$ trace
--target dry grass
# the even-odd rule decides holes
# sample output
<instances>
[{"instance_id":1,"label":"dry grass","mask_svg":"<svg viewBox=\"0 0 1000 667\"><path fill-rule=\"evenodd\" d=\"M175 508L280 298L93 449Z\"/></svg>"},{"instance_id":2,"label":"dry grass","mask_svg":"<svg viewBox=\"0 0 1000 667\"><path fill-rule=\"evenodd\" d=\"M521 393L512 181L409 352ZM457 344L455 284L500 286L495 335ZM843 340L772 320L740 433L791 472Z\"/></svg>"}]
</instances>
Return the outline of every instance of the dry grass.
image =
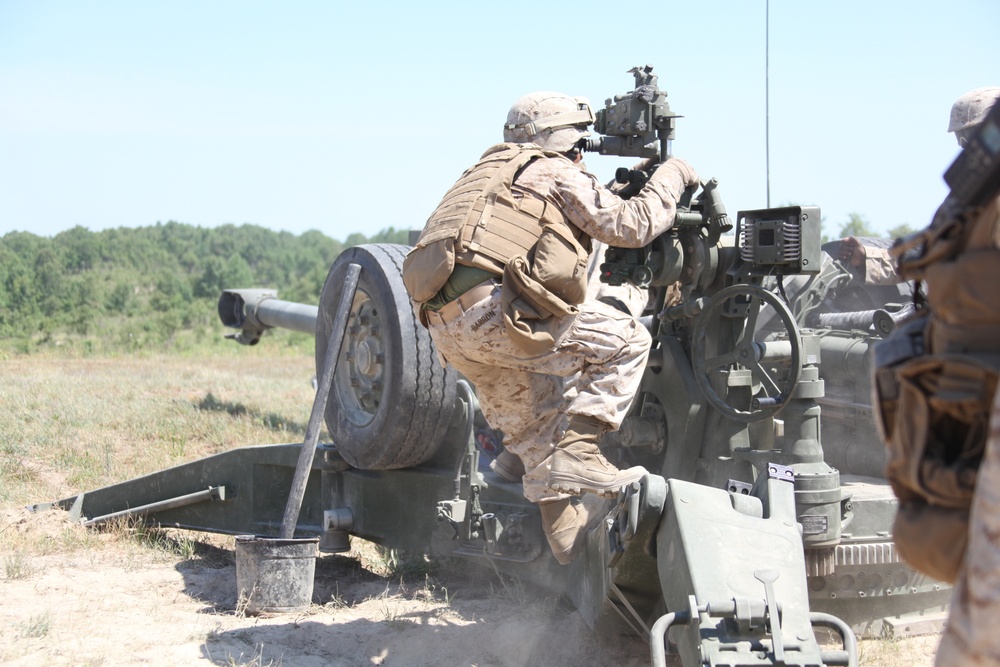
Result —
<instances>
[{"instance_id":1,"label":"dry grass","mask_svg":"<svg viewBox=\"0 0 1000 667\"><path fill-rule=\"evenodd\" d=\"M0 571L0 584L8 604L0 606L0 663L74 665L130 664L165 665L203 663L252 666L297 664L353 649L340 664L429 665L447 650L440 664L462 664L468 655L484 654L485 664L505 664L510 640L494 637L501 630L519 634L523 624L534 630L544 621L566 624L589 653L602 650L572 615L522 617L532 609L514 607L489 595L489 576L465 580L449 569L447 584L437 578L436 565L420 554L405 554L353 539L351 555L323 557L317 565L317 604L296 619L249 617L235 592L232 537L151 529L131 521L117 521L93 531L69 522L65 511L29 514L25 505L57 500L244 445L302 441L312 402L313 363L309 355L270 348L250 349L233 345L231 351L186 357L68 358L36 357L0 358ZM408 662L393 662L385 656L387 636Z\"/></svg>"},{"instance_id":2,"label":"dry grass","mask_svg":"<svg viewBox=\"0 0 1000 667\"><path fill-rule=\"evenodd\" d=\"M913 667L917 665L931 667L939 639L939 635L930 635L903 639L872 639L859 641L858 650L858 666L883 667Z\"/></svg>"},{"instance_id":3,"label":"dry grass","mask_svg":"<svg viewBox=\"0 0 1000 667\"><path fill-rule=\"evenodd\" d=\"M4 408L0 413L0 506L16 506L58 499L243 445L302 441L313 395L310 381L314 373L312 360L304 356L266 357L234 344L233 352L196 360L167 357L92 359L21 358L0 361L0 403Z\"/></svg>"},{"instance_id":4,"label":"dry grass","mask_svg":"<svg viewBox=\"0 0 1000 667\"><path fill-rule=\"evenodd\" d=\"M230 351L195 359L160 356L107 359L28 357L0 360L0 521L0 549L3 580L27 579L35 573L38 556L110 547L124 553L139 549L164 559L185 560L193 558L197 543L188 535L147 528L130 520L119 521L92 532L69 523L63 511L28 516L23 510L26 505L57 500L247 444L301 442L311 406L313 363L306 355L263 355L234 344ZM26 530L27 522L47 524L44 530Z\"/></svg>"}]
</instances>

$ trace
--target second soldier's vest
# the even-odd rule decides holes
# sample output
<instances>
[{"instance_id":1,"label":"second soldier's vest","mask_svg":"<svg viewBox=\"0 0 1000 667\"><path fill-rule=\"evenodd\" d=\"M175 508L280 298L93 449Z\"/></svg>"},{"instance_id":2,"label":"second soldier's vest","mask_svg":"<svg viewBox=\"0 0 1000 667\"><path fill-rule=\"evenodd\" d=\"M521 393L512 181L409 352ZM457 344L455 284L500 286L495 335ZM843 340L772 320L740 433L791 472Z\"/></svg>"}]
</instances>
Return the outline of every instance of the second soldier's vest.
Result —
<instances>
[{"instance_id":1,"label":"second soldier's vest","mask_svg":"<svg viewBox=\"0 0 1000 667\"><path fill-rule=\"evenodd\" d=\"M911 566L942 581L952 582L956 579L966 547L970 507L980 461L984 452L1000 362L1000 259L1000 198L995 198L976 212L929 228L917 238L925 249L917 257L901 256L899 270L902 278L922 281L927 285L927 306L875 347L873 385L876 422L887 445L886 476L900 501L893 530L897 551Z\"/></svg>"},{"instance_id":2,"label":"second soldier's vest","mask_svg":"<svg viewBox=\"0 0 1000 667\"><path fill-rule=\"evenodd\" d=\"M921 280L927 285L927 300L932 316L928 338L930 351L934 354L996 355L1000 353L1000 280L1000 198L994 198L963 224L944 225L940 230L932 230L922 257L912 262L900 261L900 272L903 278Z\"/></svg>"}]
</instances>

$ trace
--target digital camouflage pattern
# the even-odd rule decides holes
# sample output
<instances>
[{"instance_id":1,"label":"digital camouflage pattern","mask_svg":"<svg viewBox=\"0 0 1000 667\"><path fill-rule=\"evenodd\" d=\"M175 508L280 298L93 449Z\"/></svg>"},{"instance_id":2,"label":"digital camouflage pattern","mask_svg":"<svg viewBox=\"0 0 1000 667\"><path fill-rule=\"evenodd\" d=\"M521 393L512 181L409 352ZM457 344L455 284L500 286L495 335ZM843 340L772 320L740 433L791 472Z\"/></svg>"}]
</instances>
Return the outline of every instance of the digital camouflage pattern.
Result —
<instances>
[{"instance_id":1,"label":"digital camouflage pattern","mask_svg":"<svg viewBox=\"0 0 1000 667\"><path fill-rule=\"evenodd\" d=\"M457 370L471 380L476 387L484 416L492 427L503 432L505 449L521 458L526 471L523 480L525 497L534 502L560 496L547 488L550 457L566 426L567 413L591 416L617 429L628 411L642 376L651 341L648 331L631 316L603 303L588 301L580 305L577 316L563 318L555 347L544 354L528 357L505 333L501 311L500 290L496 289L491 296L470 307L462 316L443 324L432 320L428 328L440 354Z\"/></svg>"},{"instance_id":2,"label":"digital camouflage pattern","mask_svg":"<svg viewBox=\"0 0 1000 667\"><path fill-rule=\"evenodd\" d=\"M989 436L980 470L970 516L969 539L964 565L955 584L948 621L936 658L936 667L980 667L1000 665L1000 634L997 630L1000 625L1000 392L994 398Z\"/></svg>"},{"instance_id":3,"label":"digital camouflage pattern","mask_svg":"<svg viewBox=\"0 0 1000 667\"><path fill-rule=\"evenodd\" d=\"M587 127L595 121L588 99L581 97L573 97L557 92L541 91L522 96L512 106L508 113L507 120L504 126L504 140L508 142L521 143L533 143L545 149L560 152L570 151L581 140L591 135Z\"/></svg>"},{"instance_id":4,"label":"digital camouflage pattern","mask_svg":"<svg viewBox=\"0 0 1000 667\"><path fill-rule=\"evenodd\" d=\"M620 247L643 247L672 227L676 210L676 203L686 186L698 182L698 175L684 160L672 158L658 167L640 193L626 201L598 182L597 177L564 159L549 159L537 160L526 167L516 181L518 189L528 191L557 205L569 222L597 241Z\"/></svg>"},{"instance_id":5,"label":"digital camouflage pattern","mask_svg":"<svg viewBox=\"0 0 1000 667\"><path fill-rule=\"evenodd\" d=\"M888 249L872 244L870 238L866 243L854 236L842 239L840 250L840 259L848 264L855 273L860 273L864 282L869 285L887 285L899 283L903 280L898 274L897 266Z\"/></svg>"},{"instance_id":6,"label":"digital camouflage pattern","mask_svg":"<svg viewBox=\"0 0 1000 667\"><path fill-rule=\"evenodd\" d=\"M977 126L983 121L988 112L1000 97L1000 87L991 86L974 89L964 94L953 104L949 119L948 132L956 132Z\"/></svg>"},{"instance_id":7,"label":"digital camouflage pattern","mask_svg":"<svg viewBox=\"0 0 1000 667\"><path fill-rule=\"evenodd\" d=\"M555 323L555 346L543 353L530 356L514 344L504 328L499 288L490 297L471 306L464 314L446 323L433 321L427 326L441 356L476 385L483 413L491 427L504 432L504 448L521 458L527 471L523 479L525 497L534 502L561 496L547 487L548 461L567 424L569 414L591 416L617 429L629 408L640 382L651 340L648 331L632 315L590 298L578 306L578 312ZM517 189L556 204L571 224L598 242L635 247L646 245L673 225L677 201L687 185L698 181L696 172L683 161L672 159L660 166L641 193L625 201L576 164L564 158L542 158L527 166L517 180ZM640 311L643 293L623 293L627 307Z\"/></svg>"}]
</instances>

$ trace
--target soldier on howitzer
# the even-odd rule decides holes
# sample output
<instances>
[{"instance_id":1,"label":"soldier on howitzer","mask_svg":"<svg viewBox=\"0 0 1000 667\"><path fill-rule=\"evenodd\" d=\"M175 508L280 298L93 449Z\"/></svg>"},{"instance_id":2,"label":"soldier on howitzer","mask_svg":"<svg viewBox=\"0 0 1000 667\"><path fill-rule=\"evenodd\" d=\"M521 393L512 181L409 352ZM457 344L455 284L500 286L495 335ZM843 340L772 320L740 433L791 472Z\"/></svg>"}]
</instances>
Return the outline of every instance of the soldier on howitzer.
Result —
<instances>
[{"instance_id":1,"label":"soldier on howitzer","mask_svg":"<svg viewBox=\"0 0 1000 667\"><path fill-rule=\"evenodd\" d=\"M868 285L889 285L901 282L895 263L890 254L888 248L875 245L870 242L866 243L856 237L852 236L844 239L840 245L840 259L848 265L853 272L859 273L864 283Z\"/></svg>"},{"instance_id":2,"label":"soldier on howitzer","mask_svg":"<svg viewBox=\"0 0 1000 667\"><path fill-rule=\"evenodd\" d=\"M475 383L483 412L490 425L504 433L505 454L490 467L509 480L522 479L525 498L539 505L545 535L558 562L569 563L581 548L587 527L603 516L600 496L609 497L646 475L642 466L621 471L603 456L597 444L605 432L619 428L637 390L651 344L650 333L630 314L588 296L587 271L593 240L623 247L642 247L674 225L677 202L687 186L699 183L695 170L679 158L661 163L640 193L626 200L601 184L581 163L581 151L595 118L586 100L552 92L537 92L518 99L510 109L503 131L504 143L493 146L454 185L431 216L404 266L403 280L442 358Z\"/></svg>"}]
</instances>

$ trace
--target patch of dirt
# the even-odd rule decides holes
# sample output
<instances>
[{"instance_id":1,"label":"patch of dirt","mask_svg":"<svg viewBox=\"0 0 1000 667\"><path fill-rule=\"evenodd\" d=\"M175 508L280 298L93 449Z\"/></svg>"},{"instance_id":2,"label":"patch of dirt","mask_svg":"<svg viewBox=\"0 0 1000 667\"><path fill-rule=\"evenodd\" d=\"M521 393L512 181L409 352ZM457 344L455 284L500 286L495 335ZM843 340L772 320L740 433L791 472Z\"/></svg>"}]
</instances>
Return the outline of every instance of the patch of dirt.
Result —
<instances>
[{"instance_id":1,"label":"patch of dirt","mask_svg":"<svg viewBox=\"0 0 1000 667\"><path fill-rule=\"evenodd\" d=\"M511 667L529 665L596 665L644 666L650 664L646 643L634 637L594 635L577 613L558 602L504 587L495 577L475 568L421 575L404 582L376 574L362 565L363 558L327 554L317 560L313 604L300 613L247 616L237 596L232 538L171 531L154 547L122 534L98 534L68 523L65 513L57 511L33 514L20 510L0 511L0 545L15 545L12 555L4 555L5 571L0 583L0 664L16 666L55 665L240 665L421 667L425 666ZM938 637L923 637L895 642L861 642L861 664L931 667ZM75 549L61 550L66 543L76 543Z\"/></svg>"},{"instance_id":2,"label":"patch of dirt","mask_svg":"<svg viewBox=\"0 0 1000 667\"><path fill-rule=\"evenodd\" d=\"M86 549L29 556L13 577L0 578L0 663L7 665L291 665L378 666L466 665L485 666L603 664L648 665L646 644L632 637L595 637L577 613L553 600L518 594L516 601L494 578L479 570L460 572L443 580L429 574L415 584L385 578L363 568L357 558L327 554L317 560L313 604L305 612L254 616L240 613L231 538L208 537L222 546L195 541L191 558L182 559L166 550L130 543L130 539L109 534ZM66 531L88 531L68 524L64 513L0 512L0 528L33 540L36 549L46 542L63 543ZM169 531L179 539L206 539L205 535Z\"/></svg>"}]
</instances>

